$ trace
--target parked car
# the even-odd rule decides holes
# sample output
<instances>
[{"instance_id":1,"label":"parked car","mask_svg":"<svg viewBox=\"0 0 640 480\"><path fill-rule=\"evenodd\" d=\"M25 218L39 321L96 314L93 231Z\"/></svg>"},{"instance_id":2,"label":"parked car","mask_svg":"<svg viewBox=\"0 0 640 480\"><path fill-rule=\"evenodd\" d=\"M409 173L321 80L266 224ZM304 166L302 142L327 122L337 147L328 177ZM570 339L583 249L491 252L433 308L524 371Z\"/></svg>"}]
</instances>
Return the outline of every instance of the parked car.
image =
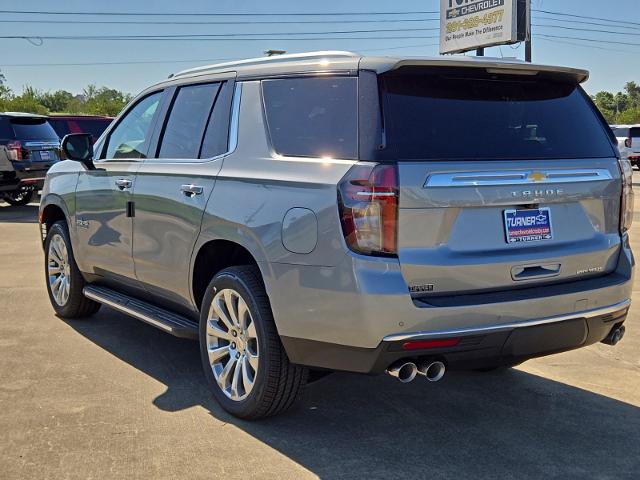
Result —
<instances>
[{"instance_id":1,"label":"parked car","mask_svg":"<svg viewBox=\"0 0 640 480\"><path fill-rule=\"evenodd\" d=\"M26 205L32 200L34 193L42 187L46 172L53 164L59 160L59 138L45 117L28 113L0 112L0 197L12 205Z\"/></svg>"},{"instance_id":2,"label":"parked car","mask_svg":"<svg viewBox=\"0 0 640 480\"><path fill-rule=\"evenodd\" d=\"M628 159L632 166L640 167L640 125L612 125L611 127L617 139L618 144L618 148L622 157Z\"/></svg>"},{"instance_id":3,"label":"parked car","mask_svg":"<svg viewBox=\"0 0 640 480\"><path fill-rule=\"evenodd\" d=\"M632 290L633 259L628 237L633 201L630 165L619 158L611 132L579 84L588 77L587 71L502 60L459 57L423 58L364 57L346 52L324 52L257 59L187 70L146 89L117 117L94 147L86 135L68 135L62 145L69 160L53 166L47 177L40 207L48 291L53 308L61 318L87 317L106 305L177 336L198 339L208 388L225 410L245 419L273 415L287 409L302 392L310 369L389 374L407 383L418 376L432 382L441 379L447 369L486 369L515 365L528 359L601 342L613 345L622 337Z\"/></svg>"},{"instance_id":4,"label":"parked car","mask_svg":"<svg viewBox=\"0 0 640 480\"><path fill-rule=\"evenodd\" d=\"M87 133L92 135L92 140L96 141L112 121L112 117L105 116L85 115L52 115L48 117L49 122L61 139L66 135L72 133Z\"/></svg>"}]
</instances>

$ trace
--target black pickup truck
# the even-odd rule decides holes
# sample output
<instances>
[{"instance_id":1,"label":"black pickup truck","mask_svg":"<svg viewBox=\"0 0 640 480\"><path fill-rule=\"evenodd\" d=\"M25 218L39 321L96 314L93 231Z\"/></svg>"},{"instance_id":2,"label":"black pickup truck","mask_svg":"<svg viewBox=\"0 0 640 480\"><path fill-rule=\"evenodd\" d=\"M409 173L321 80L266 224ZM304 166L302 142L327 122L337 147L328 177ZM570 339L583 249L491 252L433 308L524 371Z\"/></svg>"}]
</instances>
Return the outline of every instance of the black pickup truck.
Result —
<instances>
[{"instance_id":1,"label":"black pickup truck","mask_svg":"<svg viewBox=\"0 0 640 480\"><path fill-rule=\"evenodd\" d=\"M32 200L34 193L41 189L48 168L60 159L59 137L48 122L47 117L26 113L0 112L0 198L12 205L26 205Z\"/></svg>"}]
</instances>

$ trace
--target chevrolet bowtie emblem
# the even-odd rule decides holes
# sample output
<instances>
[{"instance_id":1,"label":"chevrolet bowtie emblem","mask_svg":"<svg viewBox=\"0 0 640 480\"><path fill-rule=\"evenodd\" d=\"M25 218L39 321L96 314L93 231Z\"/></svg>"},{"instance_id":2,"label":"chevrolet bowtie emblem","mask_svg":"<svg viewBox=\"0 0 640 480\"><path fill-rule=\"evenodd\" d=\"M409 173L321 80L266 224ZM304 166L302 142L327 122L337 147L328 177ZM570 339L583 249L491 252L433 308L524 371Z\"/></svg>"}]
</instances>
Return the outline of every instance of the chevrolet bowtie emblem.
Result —
<instances>
[{"instance_id":1,"label":"chevrolet bowtie emblem","mask_svg":"<svg viewBox=\"0 0 640 480\"><path fill-rule=\"evenodd\" d=\"M528 175L528 180L530 180L534 182L540 182L546 179L547 175L541 172L533 172Z\"/></svg>"},{"instance_id":2,"label":"chevrolet bowtie emblem","mask_svg":"<svg viewBox=\"0 0 640 480\"><path fill-rule=\"evenodd\" d=\"M459 13L460 12L456 9L454 9L450 11L450 17L453 18L457 17Z\"/></svg>"}]
</instances>

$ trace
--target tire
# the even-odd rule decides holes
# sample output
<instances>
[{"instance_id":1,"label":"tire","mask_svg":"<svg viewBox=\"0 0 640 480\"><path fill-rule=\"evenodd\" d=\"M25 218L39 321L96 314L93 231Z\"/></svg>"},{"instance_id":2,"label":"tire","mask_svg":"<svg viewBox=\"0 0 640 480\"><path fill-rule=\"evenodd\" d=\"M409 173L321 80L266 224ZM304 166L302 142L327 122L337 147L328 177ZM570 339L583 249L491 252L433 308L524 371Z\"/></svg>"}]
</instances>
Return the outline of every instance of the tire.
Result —
<instances>
[{"instance_id":1,"label":"tire","mask_svg":"<svg viewBox=\"0 0 640 480\"><path fill-rule=\"evenodd\" d=\"M72 249L66 222L60 221L53 224L47 233L45 241L45 279L50 301L57 315L66 319L78 318L91 316L99 310L100 304L83 296L83 289L86 284L76 264ZM58 288L54 287L57 281Z\"/></svg>"},{"instance_id":2,"label":"tire","mask_svg":"<svg viewBox=\"0 0 640 480\"><path fill-rule=\"evenodd\" d=\"M308 369L290 363L282 345L275 325L269 301L259 269L254 266L240 266L225 269L216 274L206 289L201 311L199 332L201 356L206 381L219 404L228 412L237 417L245 419L256 419L276 415L290 408L301 395L307 380ZM232 305L233 313L229 314L228 304Z\"/></svg>"},{"instance_id":3,"label":"tire","mask_svg":"<svg viewBox=\"0 0 640 480\"><path fill-rule=\"evenodd\" d=\"M28 204L32 201L34 194L34 190L16 190L16 191L5 193L2 198L8 203L13 206L24 206Z\"/></svg>"}]
</instances>

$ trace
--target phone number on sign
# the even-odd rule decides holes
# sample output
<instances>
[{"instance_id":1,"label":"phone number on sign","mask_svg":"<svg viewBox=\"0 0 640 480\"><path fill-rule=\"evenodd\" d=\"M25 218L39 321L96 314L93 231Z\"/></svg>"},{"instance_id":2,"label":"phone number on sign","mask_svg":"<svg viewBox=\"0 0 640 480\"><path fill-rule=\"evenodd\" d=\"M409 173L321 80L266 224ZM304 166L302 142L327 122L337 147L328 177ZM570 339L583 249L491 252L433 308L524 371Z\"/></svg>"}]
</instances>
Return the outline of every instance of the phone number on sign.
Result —
<instances>
[{"instance_id":1,"label":"phone number on sign","mask_svg":"<svg viewBox=\"0 0 640 480\"><path fill-rule=\"evenodd\" d=\"M504 10L500 10L480 16L470 17L463 20L451 21L446 25L447 33L453 33L462 30L466 30L485 25L489 25L500 22L502 21L504 14Z\"/></svg>"}]
</instances>

